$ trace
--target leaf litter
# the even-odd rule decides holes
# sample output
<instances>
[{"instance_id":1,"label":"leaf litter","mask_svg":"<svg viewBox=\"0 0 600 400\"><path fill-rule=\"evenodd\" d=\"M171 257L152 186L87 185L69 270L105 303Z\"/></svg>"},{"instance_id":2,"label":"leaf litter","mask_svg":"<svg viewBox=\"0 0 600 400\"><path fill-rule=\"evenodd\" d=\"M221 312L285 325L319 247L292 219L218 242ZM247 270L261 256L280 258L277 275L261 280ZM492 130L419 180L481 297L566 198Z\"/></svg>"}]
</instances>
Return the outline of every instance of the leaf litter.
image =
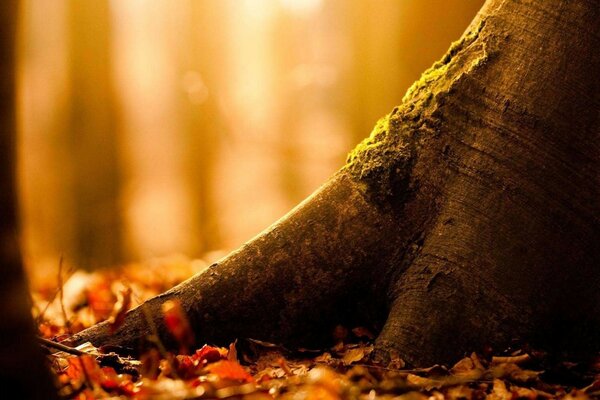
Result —
<instances>
[{"instance_id":1,"label":"leaf litter","mask_svg":"<svg viewBox=\"0 0 600 400\"><path fill-rule=\"evenodd\" d=\"M71 349L55 345L70 335L104 320L108 320L112 330L119 327L129 309L166 290L206 267L204 263L176 258L129 265L120 269L91 272L76 271L63 280L61 271L58 289L50 283L36 286L32 294L34 301L33 313L39 329L40 343L46 349L58 392L62 399L138 399L143 400L182 399L302 400L306 399L413 400L474 399L500 400L561 398L571 400L600 399L600 355L586 362L572 362L523 346L493 353L467 355L451 367L439 365L418 369L406 369L400 357L393 357L388 365L383 365L372 358L374 335L367 327L338 327L331 333L336 343L332 348L316 350L296 349L290 350L278 345L249 338L240 338L226 348L207 344L194 349L193 331L180 305L174 301L165 303L162 310L165 324L180 345L178 354L151 346L136 359L119 353L118 349L95 348L90 342Z\"/></svg>"}]
</instances>

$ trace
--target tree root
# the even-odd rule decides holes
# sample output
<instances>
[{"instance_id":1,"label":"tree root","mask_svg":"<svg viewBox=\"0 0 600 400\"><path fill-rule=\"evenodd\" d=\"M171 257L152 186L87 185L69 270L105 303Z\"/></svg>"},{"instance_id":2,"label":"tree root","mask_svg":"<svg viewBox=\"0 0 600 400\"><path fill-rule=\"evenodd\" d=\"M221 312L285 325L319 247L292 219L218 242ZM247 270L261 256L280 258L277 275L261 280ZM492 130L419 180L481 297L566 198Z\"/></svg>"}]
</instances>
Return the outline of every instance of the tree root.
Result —
<instances>
[{"instance_id":1,"label":"tree root","mask_svg":"<svg viewBox=\"0 0 600 400\"><path fill-rule=\"evenodd\" d=\"M123 324L113 335L105 322L75 335L69 342L138 346L140 338L156 333L168 347L176 347L161 319L161 305L168 299L179 299L189 317L199 343L227 344L237 338L255 338L291 346L311 347L326 343L335 324L372 326L379 334L376 354L385 360L396 353L415 366L448 361L489 344L499 349L513 338L587 350L600 346L600 269L600 152L598 146L600 98L600 10L594 1L517 1L489 0L460 41L409 90L401 105L378 123L371 136L352 153L347 164L318 191L274 225L207 270L128 313ZM525 28L535 21L536 32Z\"/></svg>"}]
</instances>

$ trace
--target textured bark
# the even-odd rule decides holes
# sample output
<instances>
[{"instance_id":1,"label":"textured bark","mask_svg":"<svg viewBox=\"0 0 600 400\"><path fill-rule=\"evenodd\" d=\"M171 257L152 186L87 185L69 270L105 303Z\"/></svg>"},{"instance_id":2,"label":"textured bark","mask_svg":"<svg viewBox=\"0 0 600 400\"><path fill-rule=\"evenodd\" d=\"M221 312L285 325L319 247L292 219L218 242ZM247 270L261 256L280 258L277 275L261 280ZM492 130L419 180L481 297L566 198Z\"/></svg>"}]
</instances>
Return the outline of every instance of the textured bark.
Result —
<instances>
[{"instance_id":1,"label":"textured bark","mask_svg":"<svg viewBox=\"0 0 600 400\"><path fill-rule=\"evenodd\" d=\"M490 1L470 27L471 37L430 74L443 70L442 77L409 94L408 105L432 95L431 103L419 111L420 128L410 131L418 148L409 186L428 199L430 220L424 225L425 241L393 288L391 315L378 340L380 345L400 348L407 359L430 361L459 349L506 342L513 336L560 347L597 344L600 299L598 295L600 226L600 149L598 145L600 130L600 52L600 11L596 2L548 1ZM423 359L423 348L430 354Z\"/></svg>"},{"instance_id":2,"label":"textured bark","mask_svg":"<svg viewBox=\"0 0 600 400\"><path fill-rule=\"evenodd\" d=\"M419 365L448 361L486 345L501 347L515 338L550 347L573 350L589 350L598 346L600 327L600 245L600 23L600 10L595 1L489 0L460 40L410 88L400 105L378 123L371 135L349 155L348 164L316 193L276 224L204 273L147 302L157 325L161 326L159 307L167 298L180 298L191 318L199 341L226 342L236 337L251 337L298 345L318 343L335 323L372 324L380 330L376 344L380 356L396 350L408 363ZM75 336L72 341L131 345L150 331L139 308L130 313L123 328L110 336L105 323Z\"/></svg>"},{"instance_id":3,"label":"textured bark","mask_svg":"<svg viewBox=\"0 0 600 400\"><path fill-rule=\"evenodd\" d=\"M52 399L56 398L51 382L49 372L45 367L43 356L35 341L31 311L31 305L21 261L17 230L17 217L15 171L15 150L16 134L15 111L15 61L14 54L17 11L17 2L7 0L0 3L0 272L2 276L0 282L0 381L4 390L19 394L20 398L35 399Z\"/></svg>"}]
</instances>

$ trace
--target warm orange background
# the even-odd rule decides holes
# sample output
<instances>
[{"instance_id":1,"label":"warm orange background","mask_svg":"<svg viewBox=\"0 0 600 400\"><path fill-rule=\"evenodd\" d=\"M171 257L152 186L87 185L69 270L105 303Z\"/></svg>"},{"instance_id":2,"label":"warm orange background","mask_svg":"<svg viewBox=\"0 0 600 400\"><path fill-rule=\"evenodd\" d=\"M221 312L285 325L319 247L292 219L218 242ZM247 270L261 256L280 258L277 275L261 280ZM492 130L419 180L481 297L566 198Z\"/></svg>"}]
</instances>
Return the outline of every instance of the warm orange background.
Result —
<instances>
[{"instance_id":1,"label":"warm orange background","mask_svg":"<svg viewBox=\"0 0 600 400\"><path fill-rule=\"evenodd\" d=\"M177 253L193 257L215 258L243 243L293 207L343 164L347 152L368 133L378 118L397 105L410 84L460 36L481 5L483 0L169 0L57 1L27 0L22 2L19 54L20 189L25 258L30 271L55 271L61 254L67 264L87 269Z\"/></svg>"}]
</instances>

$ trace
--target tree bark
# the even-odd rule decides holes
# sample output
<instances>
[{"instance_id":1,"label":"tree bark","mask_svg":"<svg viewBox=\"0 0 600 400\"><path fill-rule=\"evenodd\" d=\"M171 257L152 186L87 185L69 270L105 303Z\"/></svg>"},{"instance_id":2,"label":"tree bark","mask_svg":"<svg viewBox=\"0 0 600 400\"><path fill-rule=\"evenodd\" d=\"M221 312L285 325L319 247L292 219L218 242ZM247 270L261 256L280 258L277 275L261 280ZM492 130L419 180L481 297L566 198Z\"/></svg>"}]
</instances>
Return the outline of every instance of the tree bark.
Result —
<instances>
[{"instance_id":1,"label":"tree bark","mask_svg":"<svg viewBox=\"0 0 600 400\"><path fill-rule=\"evenodd\" d=\"M350 154L347 164L318 191L267 230L202 273L130 312L123 327L112 336L104 323L76 335L71 341L133 345L150 332L142 309L147 306L167 344L173 344L162 325L160 306L166 299L180 298L195 328L198 341L224 343L240 336L306 346L323 343L334 324L372 324L380 331L375 345L381 357L393 351L414 366L448 361L489 344L498 348L516 339L551 348L588 351L597 347L600 328L600 165L600 9L595 1L488 0L460 40L409 89L400 105L378 122L371 135Z\"/></svg>"},{"instance_id":2,"label":"tree bark","mask_svg":"<svg viewBox=\"0 0 600 400\"><path fill-rule=\"evenodd\" d=\"M18 393L21 398L34 399L52 399L56 397L40 348L36 345L31 314L31 306L20 256L16 199L15 162L16 131L15 100L15 38L18 2L6 0L0 4L0 161L0 271L2 275L0 284L0 380L6 392L10 386L10 393Z\"/></svg>"}]
</instances>

